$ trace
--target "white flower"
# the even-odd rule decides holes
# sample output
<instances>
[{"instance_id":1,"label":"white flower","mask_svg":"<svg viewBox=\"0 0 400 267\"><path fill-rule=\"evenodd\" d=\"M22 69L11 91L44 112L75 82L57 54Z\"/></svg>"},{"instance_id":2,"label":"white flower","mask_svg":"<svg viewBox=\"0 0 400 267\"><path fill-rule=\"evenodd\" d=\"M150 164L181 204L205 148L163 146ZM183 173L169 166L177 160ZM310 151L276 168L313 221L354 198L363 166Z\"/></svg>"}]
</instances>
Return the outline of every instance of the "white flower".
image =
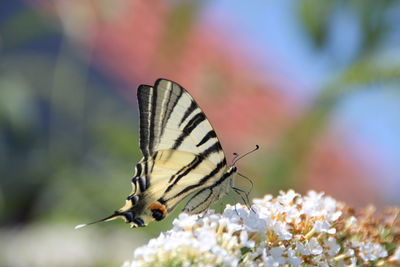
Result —
<instances>
[{"instance_id":1,"label":"white flower","mask_svg":"<svg viewBox=\"0 0 400 267\"><path fill-rule=\"evenodd\" d=\"M337 220L342 214L342 212L341 211L337 211L331 214L328 214L327 219L328 217L328 220L332 222Z\"/></svg>"},{"instance_id":2,"label":"white flower","mask_svg":"<svg viewBox=\"0 0 400 267\"><path fill-rule=\"evenodd\" d=\"M260 218L258 214L253 212L252 211L244 221L244 226L247 231L252 232L264 232L266 229L266 219L262 218Z\"/></svg>"},{"instance_id":3,"label":"white flower","mask_svg":"<svg viewBox=\"0 0 400 267\"><path fill-rule=\"evenodd\" d=\"M219 219L219 224L218 231L219 231L225 228L228 233L232 234L235 232L239 231L243 229L243 225L235 222L230 221L228 218L224 217L223 217Z\"/></svg>"},{"instance_id":4,"label":"white flower","mask_svg":"<svg viewBox=\"0 0 400 267\"><path fill-rule=\"evenodd\" d=\"M336 233L336 229L334 228L329 228L332 226L326 221L316 221L314 226L314 230L316 233L325 232L330 234L334 234Z\"/></svg>"},{"instance_id":5,"label":"white flower","mask_svg":"<svg viewBox=\"0 0 400 267\"><path fill-rule=\"evenodd\" d=\"M269 195L265 195L262 199L254 199L253 202L255 204L258 206L263 206L265 204L270 202L273 198L273 196L268 194Z\"/></svg>"},{"instance_id":6,"label":"white flower","mask_svg":"<svg viewBox=\"0 0 400 267\"><path fill-rule=\"evenodd\" d=\"M291 204L296 197L300 196L301 195L297 193L296 194L294 190L290 190L287 192L280 191L280 195L277 198L278 202L286 206Z\"/></svg>"},{"instance_id":7,"label":"white flower","mask_svg":"<svg viewBox=\"0 0 400 267\"><path fill-rule=\"evenodd\" d=\"M201 245L199 249L200 252L205 252L209 250L214 247L217 243L215 232L211 230L201 230L197 229L196 231L195 229L194 236L195 236L197 240ZM189 245L191 244L186 244Z\"/></svg>"},{"instance_id":8,"label":"white flower","mask_svg":"<svg viewBox=\"0 0 400 267\"><path fill-rule=\"evenodd\" d=\"M279 246L281 247L274 247L268 250L269 251L266 250L264 251L263 256L264 264L267 266L280 266L286 263L286 259L283 257L282 256L285 250L285 247L283 246Z\"/></svg>"},{"instance_id":9,"label":"white flower","mask_svg":"<svg viewBox=\"0 0 400 267\"><path fill-rule=\"evenodd\" d=\"M337 220L341 216L342 212L336 210L337 203L333 198L329 197L323 197L323 193L317 193L314 191L310 191L307 196L305 196L302 203L303 207L303 212L310 217L317 217L324 216L327 221L331 222Z\"/></svg>"},{"instance_id":10,"label":"white flower","mask_svg":"<svg viewBox=\"0 0 400 267\"><path fill-rule=\"evenodd\" d=\"M280 240L289 240L292 238L292 234L287 230L287 227L285 223L278 221L274 223L273 228L274 232L278 235Z\"/></svg>"},{"instance_id":11,"label":"white flower","mask_svg":"<svg viewBox=\"0 0 400 267\"><path fill-rule=\"evenodd\" d=\"M296 251L290 248L289 248L287 253L288 255L288 263L294 266L294 267L299 266L302 264L302 260L298 257L296 255Z\"/></svg>"},{"instance_id":12,"label":"white flower","mask_svg":"<svg viewBox=\"0 0 400 267\"><path fill-rule=\"evenodd\" d=\"M312 258L312 260L315 265L315 266L324 267L329 267L329 265L326 260L325 256L322 254L315 256Z\"/></svg>"},{"instance_id":13,"label":"white flower","mask_svg":"<svg viewBox=\"0 0 400 267\"><path fill-rule=\"evenodd\" d=\"M228 204L225 209L222 215L223 217L227 218L232 222L238 223L241 222L243 218L247 217L248 212L245 208L240 205L238 205L232 206Z\"/></svg>"},{"instance_id":14,"label":"white flower","mask_svg":"<svg viewBox=\"0 0 400 267\"><path fill-rule=\"evenodd\" d=\"M307 245L308 248L311 254L316 255L318 255L322 253L323 252L323 248L320 245L317 239L318 238L312 237L314 238L311 238Z\"/></svg>"},{"instance_id":15,"label":"white flower","mask_svg":"<svg viewBox=\"0 0 400 267\"><path fill-rule=\"evenodd\" d=\"M323 211L321 210L322 204L322 199L323 193L318 194L314 191L310 191L307 196L304 197L302 205L303 207L302 209L304 213L310 217L321 216Z\"/></svg>"},{"instance_id":16,"label":"white flower","mask_svg":"<svg viewBox=\"0 0 400 267\"><path fill-rule=\"evenodd\" d=\"M286 215L285 220L287 223L298 223L301 221L301 217L300 216L302 213L297 206L292 206L288 205L290 206L284 206L283 213L287 214Z\"/></svg>"},{"instance_id":17,"label":"white flower","mask_svg":"<svg viewBox=\"0 0 400 267\"><path fill-rule=\"evenodd\" d=\"M366 243L361 243L361 242L357 244L358 249L359 247L360 256L365 262L372 261L374 261L380 258L383 258L387 256L387 251L379 244L370 243L370 242L365 244Z\"/></svg>"},{"instance_id":18,"label":"white flower","mask_svg":"<svg viewBox=\"0 0 400 267\"><path fill-rule=\"evenodd\" d=\"M326 241L325 239L324 245L328 250L327 252L329 256L334 256L339 252L341 247L338 244L335 238L331 237L329 237Z\"/></svg>"},{"instance_id":19,"label":"white flower","mask_svg":"<svg viewBox=\"0 0 400 267\"><path fill-rule=\"evenodd\" d=\"M357 221L357 219L353 216L349 217L346 221L346 228L350 228L356 225Z\"/></svg>"},{"instance_id":20,"label":"white flower","mask_svg":"<svg viewBox=\"0 0 400 267\"><path fill-rule=\"evenodd\" d=\"M296 241L296 252L306 256L311 254L311 253L306 246L307 245L305 245L299 241Z\"/></svg>"},{"instance_id":21,"label":"white flower","mask_svg":"<svg viewBox=\"0 0 400 267\"><path fill-rule=\"evenodd\" d=\"M240 245L244 247L251 248L253 248L255 246L255 242L253 240L249 240L248 236L248 232L246 231L241 231L240 236Z\"/></svg>"},{"instance_id":22,"label":"white flower","mask_svg":"<svg viewBox=\"0 0 400 267\"><path fill-rule=\"evenodd\" d=\"M176 230L187 229L193 227L194 224L195 226L197 219L198 221L198 216L196 215L189 215L185 213L181 213L178 218L173 221L173 224Z\"/></svg>"},{"instance_id":23,"label":"white flower","mask_svg":"<svg viewBox=\"0 0 400 267\"><path fill-rule=\"evenodd\" d=\"M315 237L313 237L308 241L306 240L305 244L302 243L298 241L296 243L296 252L306 256L311 255L318 255L322 253L323 252L323 248L320 245L318 241Z\"/></svg>"},{"instance_id":24,"label":"white flower","mask_svg":"<svg viewBox=\"0 0 400 267\"><path fill-rule=\"evenodd\" d=\"M359 234L351 236L349 229L359 231L362 224L354 217L344 218L344 223L335 221L342 215L343 205L339 205L334 199L312 191L303 197L291 190L282 193L275 199L268 195L261 199L255 199L251 211L244 205L227 206L222 214L217 214L212 211L207 212L204 216L182 214L174 221L172 230L162 234L158 238L150 240L148 244L136 250L130 266L161 266L165 265L192 266L194 262L198 266L238 266L301 266L305 264L324 267L333 266L355 266L362 263L370 265L389 260L393 262L399 262L400 256L400 247L389 258L388 253L379 242L363 242ZM124 263L124 267L129 267L129 263ZM341 240L336 240L339 235Z\"/></svg>"},{"instance_id":25,"label":"white flower","mask_svg":"<svg viewBox=\"0 0 400 267\"><path fill-rule=\"evenodd\" d=\"M274 247L269 250L269 251L271 255L274 259L275 260L281 264L284 264L286 261L287 260L283 257L282 256L284 253L286 249L284 246L279 246L281 247Z\"/></svg>"}]
</instances>

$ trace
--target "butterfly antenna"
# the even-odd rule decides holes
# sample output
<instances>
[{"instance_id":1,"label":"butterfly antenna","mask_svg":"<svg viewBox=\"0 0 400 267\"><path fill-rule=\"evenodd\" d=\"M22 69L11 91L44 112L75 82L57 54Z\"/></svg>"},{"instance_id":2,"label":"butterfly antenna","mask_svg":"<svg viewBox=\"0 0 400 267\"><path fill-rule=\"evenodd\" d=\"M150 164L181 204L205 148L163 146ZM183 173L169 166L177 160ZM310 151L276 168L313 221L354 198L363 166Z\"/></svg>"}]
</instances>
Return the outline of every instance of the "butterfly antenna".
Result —
<instances>
[{"instance_id":1,"label":"butterfly antenna","mask_svg":"<svg viewBox=\"0 0 400 267\"><path fill-rule=\"evenodd\" d=\"M233 165L236 159L239 155L239 154L235 152L231 153L233 154L232 165Z\"/></svg>"},{"instance_id":2,"label":"butterfly antenna","mask_svg":"<svg viewBox=\"0 0 400 267\"><path fill-rule=\"evenodd\" d=\"M257 146L252 150L240 156L235 157L234 161L233 161L232 165L235 165L237 161L238 161L244 157L254 152L259 149L259 145L255 145Z\"/></svg>"}]
</instances>

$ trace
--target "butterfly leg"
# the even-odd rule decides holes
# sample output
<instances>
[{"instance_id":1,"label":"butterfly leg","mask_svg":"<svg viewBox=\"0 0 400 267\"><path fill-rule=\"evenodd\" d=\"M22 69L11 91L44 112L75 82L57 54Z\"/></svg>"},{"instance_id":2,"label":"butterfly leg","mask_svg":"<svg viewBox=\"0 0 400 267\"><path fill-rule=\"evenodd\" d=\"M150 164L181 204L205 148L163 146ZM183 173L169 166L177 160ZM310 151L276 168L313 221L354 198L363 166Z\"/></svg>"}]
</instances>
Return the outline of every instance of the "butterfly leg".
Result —
<instances>
[{"instance_id":1,"label":"butterfly leg","mask_svg":"<svg viewBox=\"0 0 400 267\"><path fill-rule=\"evenodd\" d=\"M231 194L230 193L229 191L226 195L234 202L235 202L235 200ZM240 216L237 210L236 203L234 206L236 214L239 216Z\"/></svg>"},{"instance_id":2,"label":"butterfly leg","mask_svg":"<svg viewBox=\"0 0 400 267\"><path fill-rule=\"evenodd\" d=\"M239 195L244 203L249 209L250 210L254 212L255 213L254 209L250 206L250 199L249 201L248 193L245 191L241 189L236 187L232 187L233 191ZM242 194L244 194L245 197L244 198Z\"/></svg>"}]
</instances>

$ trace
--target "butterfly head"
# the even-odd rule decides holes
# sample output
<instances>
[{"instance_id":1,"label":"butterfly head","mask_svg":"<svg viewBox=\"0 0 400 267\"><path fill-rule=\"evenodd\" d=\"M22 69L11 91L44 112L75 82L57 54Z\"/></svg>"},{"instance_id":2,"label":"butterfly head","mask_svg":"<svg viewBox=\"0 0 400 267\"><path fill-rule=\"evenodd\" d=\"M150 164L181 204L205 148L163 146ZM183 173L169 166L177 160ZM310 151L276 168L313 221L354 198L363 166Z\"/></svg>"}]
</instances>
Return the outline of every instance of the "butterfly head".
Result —
<instances>
[{"instance_id":1,"label":"butterfly head","mask_svg":"<svg viewBox=\"0 0 400 267\"><path fill-rule=\"evenodd\" d=\"M227 172L233 174L237 172L237 167L234 165L232 165L228 170Z\"/></svg>"}]
</instances>

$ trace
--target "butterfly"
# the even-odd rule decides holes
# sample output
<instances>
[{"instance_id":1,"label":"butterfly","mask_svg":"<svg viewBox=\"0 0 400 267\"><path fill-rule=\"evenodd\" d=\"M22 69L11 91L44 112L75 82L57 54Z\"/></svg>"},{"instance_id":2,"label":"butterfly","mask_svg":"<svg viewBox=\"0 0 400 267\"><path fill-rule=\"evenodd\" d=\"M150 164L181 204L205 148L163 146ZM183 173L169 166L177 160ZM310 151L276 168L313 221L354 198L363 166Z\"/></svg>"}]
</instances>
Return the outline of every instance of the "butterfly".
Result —
<instances>
[{"instance_id":1,"label":"butterfly","mask_svg":"<svg viewBox=\"0 0 400 267\"><path fill-rule=\"evenodd\" d=\"M237 171L236 165L228 166L224 152L215 132L205 115L191 96L183 87L172 81L164 79L158 79L153 86L145 85L140 85L137 91L140 119L140 148L144 157L136 164L134 176L131 181L132 185L132 192L127 198L123 207L110 216L91 223L78 225L76 229L90 224L122 218L133 227L142 227L153 221L159 221L163 219L185 198L191 196L184 209L188 214L197 214L205 211L232 188L239 194L245 191L233 186L233 178Z\"/></svg>"}]
</instances>

